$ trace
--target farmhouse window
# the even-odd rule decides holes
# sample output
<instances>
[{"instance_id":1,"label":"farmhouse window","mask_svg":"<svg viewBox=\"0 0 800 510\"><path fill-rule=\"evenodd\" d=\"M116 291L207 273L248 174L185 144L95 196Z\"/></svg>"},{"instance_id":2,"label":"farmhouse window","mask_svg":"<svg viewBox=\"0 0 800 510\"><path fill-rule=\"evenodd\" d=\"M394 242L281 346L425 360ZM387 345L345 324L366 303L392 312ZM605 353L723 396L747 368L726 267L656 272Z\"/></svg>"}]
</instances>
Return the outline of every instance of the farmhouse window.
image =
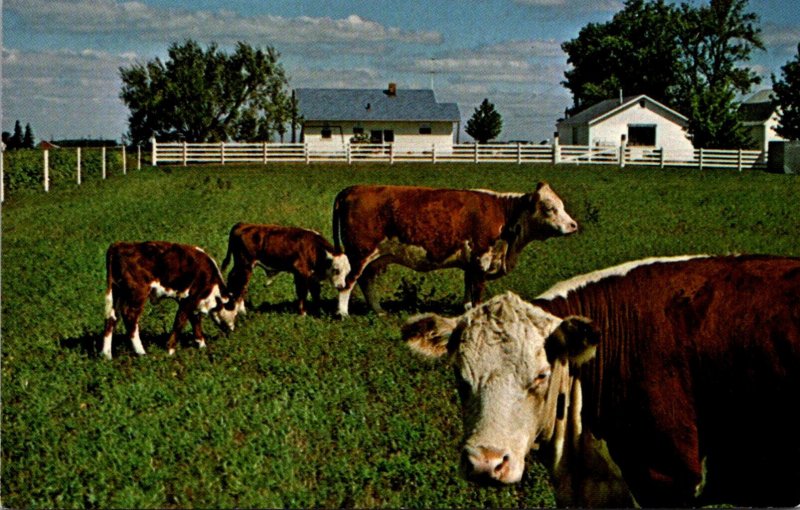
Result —
<instances>
[{"instance_id":1,"label":"farmhouse window","mask_svg":"<svg viewBox=\"0 0 800 510\"><path fill-rule=\"evenodd\" d=\"M656 146L656 125L628 125L628 145L633 146Z\"/></svg>"},{"instance_id":2,"label":"farmhouse window","mask_svg":"<svg viewBox=\"0 0 800 510\"><path fill-rule=\"evenodd\" d=\"M428 135L432 134L432 129L430 125L421 125L419 128L419 134L422 135Z\"/></svg>"},{"instance_id":3,"label":"farmhouse window","mask_svg":"<svg viewBox=\"0 0 800 510\"><path fill-rule=\"evenodd\" d=\"M356 135L363 135L364 133L364 129L365 128L356 126L357 127L353 127L353 134Z\"/></svg>"},{"instance_id":4,"label":"farmhouse window","mask_svg":"<svg viewBox=\"0 0 800 510\"><path fill-rule=\"evenodd\" d=\"M383 132L383 136L384 142L388 143L392 143L395 141L394 138L394 131L392 130L384 130Z\"/></svg>"},{"instance_id":5,"label":"farmhouse window","mask_svg":"<svg viewBox=\"0 0 800 510\"><path fill-rule=\"evenodd\" d=\"M383 143L383 131L381 130L371 130L370 142L374 144L378 144Z\"/></svg>"},{"instance_id":6,"label":"farmhouse window","mask_svg":"<svg viewBox=\"0 0 800 510\"><path fill-rule=\"evenodd\" d=\"M327 127L323 127L321 131L321 137L324 139L331 139L332 137L332 132L331 128Z\"/></svg>"}]
</instances>

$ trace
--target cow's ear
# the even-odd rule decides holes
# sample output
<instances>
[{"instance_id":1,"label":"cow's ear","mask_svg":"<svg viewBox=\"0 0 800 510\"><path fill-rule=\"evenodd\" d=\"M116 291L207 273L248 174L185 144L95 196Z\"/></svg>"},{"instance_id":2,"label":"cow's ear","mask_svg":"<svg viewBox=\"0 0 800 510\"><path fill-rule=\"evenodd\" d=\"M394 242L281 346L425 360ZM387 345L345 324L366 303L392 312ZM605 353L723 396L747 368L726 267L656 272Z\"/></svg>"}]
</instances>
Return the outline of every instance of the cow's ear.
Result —
<instances>
[{"instance_id":1,"label":"cow's ear","mask_svg":"<svg viewBox=\"0 0 800 510\"><path fill-rule=\"evenodd\" d=\"M423 314L410 317L401 329L403 339L411 349L424 356L437 358L455 350L458 335L453 334L459 320L455 318L448 318L433 314Z\"/></svg>"},{"instance_id":2,"label":"cow's ear","mask_svg":"<svg viewBox=\"0 0 800 510\"><path fill-rule=\"evenodd\" d=\"M541 181L539 183L538 181L535 191L537 192L544 188L549 186L549 184L547 182Z\"/></svg>"},{"instance_id":3,"label":"cow's ear","mask_svg":"<svg viewBox=\"0 0 800 510\"><path fill-rule=\"evenodd\" d=\"M596 353L596 347L599 342L599 334L589 318L578 316L570 316L565 319L545 341L545 348L548 359L551 363L556 359L565 357L572 363L580 365L592 359Z\"/></svg>"}]
</instances>

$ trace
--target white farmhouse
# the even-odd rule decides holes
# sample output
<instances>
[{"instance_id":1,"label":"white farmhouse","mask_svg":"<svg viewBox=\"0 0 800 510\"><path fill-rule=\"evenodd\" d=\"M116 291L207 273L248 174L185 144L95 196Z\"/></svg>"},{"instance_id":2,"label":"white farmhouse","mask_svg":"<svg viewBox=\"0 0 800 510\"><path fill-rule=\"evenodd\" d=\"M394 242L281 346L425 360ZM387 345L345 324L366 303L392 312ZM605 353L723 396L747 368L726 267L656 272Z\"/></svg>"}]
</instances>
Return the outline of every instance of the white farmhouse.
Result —
<instances>
[{"instance_id":1,"label":"white farmhouse","mask_svg":"<svg viewBox=\"0 0 800 510\"><path fill-rule=\"evenodd\" d=\"M559 143L563 145L576 145L598 147L618 147L624 142L629 147L654 148L663 148L665 153L671 157L690 156L694 148L688 136L688 118L645 95L639 95L617 99L605 100L557 123Z\"/></svg>"},{"instance_id":2,"label":"white farmhouse","mask_svg":"<svg viewBox=\"0 0 800 510\"><path fill-rule=\"evenodd\" d=\"M750 148L759 150L765 153L767 152L771 141L785 141L785 138L779 136L776 131L779 124L779 115L776 107L773 102L774 94L770 88L755 93L742 103L739 108L739 119L747 130L751 140Z\"/></svg>"},{"instance_id":3,"label":"white farmhouse","mask_svg":"<svg viewBox=\"0 0 800 510\"><path fill-rule=\"evenodd\" d=\"M400 89L392 82L386 90L374 89L342 89L300 88L295 90L303 126L302 139L310 145L321 145L344 146L355 136L373 143L393 143L429 149L434 145L440 150L451 150L460 125L460 113L456 103L437 103L432 89Z\"/></svg>"}]
</instances>

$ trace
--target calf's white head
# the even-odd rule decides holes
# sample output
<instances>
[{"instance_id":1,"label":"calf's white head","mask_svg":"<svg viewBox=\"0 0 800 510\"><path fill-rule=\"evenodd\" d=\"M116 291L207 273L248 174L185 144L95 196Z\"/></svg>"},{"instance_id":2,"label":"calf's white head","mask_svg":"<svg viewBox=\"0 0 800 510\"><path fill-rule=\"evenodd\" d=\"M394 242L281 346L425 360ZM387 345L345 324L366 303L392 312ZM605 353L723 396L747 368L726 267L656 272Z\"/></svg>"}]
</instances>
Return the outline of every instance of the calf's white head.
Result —
<instances>
[{"instance_id":1,"label":"calf's white head","mask_svg":"<svg viewBox=\"0 0 800 510\"><path fill-rule=\"evenodd\" d=\"M329 265L326 270L325 276L338 291L346 287L346 276L350 273L351 267L348 257L343 253L334 254L326 251L326 258Z\"/></svg>"},{"instance_id":2,"label":"calf's white head","mask_svg":"<svg viewBox=\"0 0 800 510\"><path fill-rule=\"evenodd\" d=\"M413 317L403 326L403 336L411 348L427 356L439 357L446 355L454 362L462 400L464 425L466 439L462 458L469 477L505 483L517 483L523 475L526 454L540 442L548 441L552 436L558 413L563 414L563 397L558 397L567 391L569 383L568 364L582 362L593 357L598 338L588 320L580 317L559 318L509 292L494 298L456 318L445 318L431 313Z\"/></svg>"},{"instance_id":3,"label":"calf's white head","mask_svg":"<svg viewBox=\"0 0 800 510\"><path fill-rule=\"evenodd\" d=\"M527 208L527 214L522 215L513 227L520 237L526 241L537 239L545 239L550 237L575 233L578 229L577 223L566 211L563 201L547 183L541 182L537 186L535 192L527 196L530 202Z\"/></svg>"}]
</instances>

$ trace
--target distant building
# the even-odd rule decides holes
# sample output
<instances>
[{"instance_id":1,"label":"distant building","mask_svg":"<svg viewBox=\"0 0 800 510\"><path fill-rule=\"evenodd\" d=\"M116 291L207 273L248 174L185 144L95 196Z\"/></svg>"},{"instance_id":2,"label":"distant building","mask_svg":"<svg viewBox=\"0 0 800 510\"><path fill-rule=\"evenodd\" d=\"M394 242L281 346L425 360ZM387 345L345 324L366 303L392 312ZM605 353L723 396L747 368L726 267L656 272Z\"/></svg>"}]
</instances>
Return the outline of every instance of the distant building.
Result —
<instances>
[{"instance_id":1,"label":"distant building","mask_svg":"<svg viewBox=\"0 0 800 510\"><path fill-rule=\"evenodd\" d=\"M338 89L304 88L296 89L299 113L302 117L302 139L309 144L327 144L344 145L354 138L372 143L395 143L429 148L434 144L439 148L451 148L458 134L460 123L460 113L456 103L437 103L432 89L400 89L392 82L386 90L374 89Z\"/></svg>"},{"instance_id":2,"label":"distant building","mask_svg":"<svg viewBox=\"0 0 800 510\"><path fill-rule=\"evenodd\" d=\"M52 142L43 140L38 144L39 149L44 150L49 150L61 148L61 146Z\"/></svg>"},{"instance_id":3,"label":"distant building","mask_svg":"<svg viewBox=\"0 0 800 510\"><path fill-rule=\"evenodd\" d=\"M607 99L557 123L559 143L563 145L570 145L619 147L623 141L630 147L663 148L666 154L690 154L694 148L688 136L688 118L645 95L640 95L614 99Z\"/></svg>"},{"instance_id":4,"label":"distant building","mask_svg":"<svg viewBox=\"0 0 800 510\"><path fill-rule=\"evenodd\" d=\"M776 131L779 124L778 110L773 101L775 97L772 89L764 89L747 98L739 107L739 119L748 131L751 141L750 148L768 152L769 141L785 141L785 138L779 136Z\"/></svg>"}]
</instances>

